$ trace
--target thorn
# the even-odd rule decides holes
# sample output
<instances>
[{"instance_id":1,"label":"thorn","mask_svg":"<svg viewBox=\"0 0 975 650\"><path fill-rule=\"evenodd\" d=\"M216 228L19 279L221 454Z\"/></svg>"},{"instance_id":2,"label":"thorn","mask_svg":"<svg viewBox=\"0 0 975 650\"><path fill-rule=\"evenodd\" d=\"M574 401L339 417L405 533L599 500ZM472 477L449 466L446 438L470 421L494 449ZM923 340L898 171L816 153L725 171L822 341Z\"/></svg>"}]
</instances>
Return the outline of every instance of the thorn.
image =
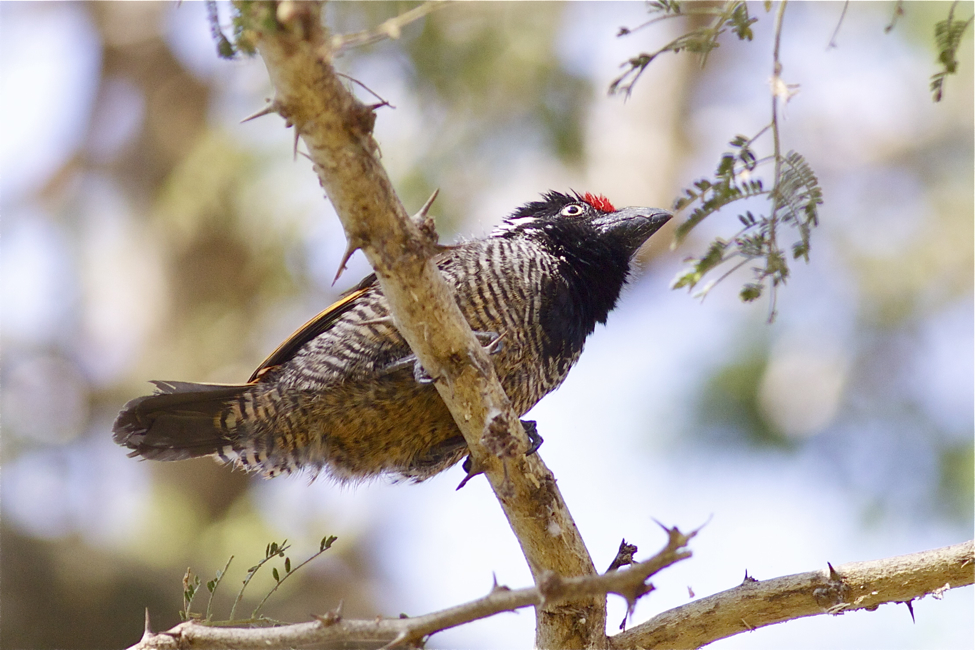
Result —
<instances>
[{"instance_id":1,"label":"thorn","mask_svg":"<svg viewBox=\"0 0 975 650\"><path fill-rule=\"evenodd\" d=\"M145 608L144 634L141 641L144 641L151 638L153 635L150 624L150 616L148 607Z\"/></svg>"},{"instance_id":2,"label":"thorn","mask_svg":"<svg viewBox=\"0 0 975 650\"><path fill-rule=\"evenodd\" d=\"M295 162L297 159L299 139L299 131L295 126L294 133L293 155Z\"/></svg>"},{"instance_id":3,"label":"thorn","mask_svg":"<svg viewBox=\"0 0 975 650\"><path fill-rule=\"evenodd\" d=\"M754 582L758 582L758 580L753 577L749 575L747 570L746 568L744 578L742 584L745 584Z\"/></svg>"},{"instance_id":4,"label":"thorn","mask_svg":"<svg viewBox=\"0 0 975 650\"><path fill-rule=\"evenodd\" d=\"M620 631L624 630L626 623L632 619L632 616L635 611L635 607L638 600L645 595L656 589L652 584L642 584L635 587L633 594L622 594L627 602L627 611L620 625Z\"/></svg>"},{"instance_id":5,"label":"thorn","mask_svg":"<svg viewBox=\"0 0 975 650\"><path fill-rule=\"evenodd\" d=\"M687 535L688 540L692 539L706 526L710 523L714 516L712 512L708 517L706 521L697 528Z\"/></svg>"},{"instance_id":6,"label":"thorn","mask_svg":"<svg viewBox=\"0 0 975 650\"><path fill-rule=\"evenodd\" d=\"M483 473L484 469L475 466L472 455L468 455L462 466L467 474L455 490L459 490L465 486L468 482L470 480L476 476Z\"/></svg>"},{"instance_id":7,"label":"thorn","mask_svg":"<svg viewBox=\"0 0 975 650\"><path fill-rule=\"evenodd\" d=\"M911 600L907 600L909 601L904 601L904 602L909 610L912 619L912 623L916 623L915 617Z\"/></svg>"},{"instance_id":8,"label":"thorn","mask_svg":"<svg viewBox=\"0 0 975 650\"><path fill-rule=\"evenodd\" d=\"M651 518L651 520L664 530L669 535L671 532L673 530L656 519L655 518Z\"/></svg>"},{"instance_id":9,"label":"thorn","mask_svg":"<svg viewBox=\"0 0 975 650\"><path fill-rule=\"evenodd\" d=\"M435 253L442 250L438 244L439 238L434 221L428 214L429 210L439 193L439 189L436 189L430 197L417 213L411 219L422 234L434 248Z\"/></svg>"},{"instance_id":10,"label":"thorn","mask_svg":"<svg viewBox=\"0 0 975 650\"><path fill-rule=\"evenodd\" d=\"M499 592L506 592L511 591L509 587L498 584L496 575L493 571L492 574L493 584L489 594L493 594Z\"/></svg>"},{"instance_id":11,"label":"thorn","mask_svg":"<svg viewBox=\"0 0 975 650\"><path fill-rule=\"evenodd\" d=\"M829 573L831 581L837 581L842 580L842 576L838 573L832 565L828 562Z\"/></svg>"},{"instance_id":12,"label":"thorn","mask_svg":"<svg viewBox=\"0 0 975 650\"><path fill-rule=\"evenodd\" d=\"M275 103L271 102L263 108L241 120L240 123L242 124L247 122L272 113L277 113L277 107Z\"/></svg>"},{"instance_id":13,"label":"thorn","mask_svg":"<svg viewBox=\"0 0 975 650\"><path fill-rule=\"evenodd\" d=\"M359 245L355 245L350 242L342 258L335 276L332 283L333 287L346 269L346 265L352 255L355 251L359 249Z\"/></svg>"},{"instance_id":14,"label":"thorn","mask_svg":"<svg viewBox=\"0 0 975 650\"><path fill-rule=\"evenodd\" d=\"M436 188L432 194L421 208L414 217L415 220L420 220L426 217L433 203L438 196L439 192L439 188Z\"/></svg>"},{"instance_id":15,"label":"thorn","mask_svg":"<svg viewBox=\"0 0 975 650\"><path fill-rule=\"evenodd\" d=\"M342 619L341 613L343 601L340 600L338 606L333 610L328 611L324 616L315 614L311 614L312 617L320 623L323 628L327 628L340 622Z\"/></svg>"}]
</instances>

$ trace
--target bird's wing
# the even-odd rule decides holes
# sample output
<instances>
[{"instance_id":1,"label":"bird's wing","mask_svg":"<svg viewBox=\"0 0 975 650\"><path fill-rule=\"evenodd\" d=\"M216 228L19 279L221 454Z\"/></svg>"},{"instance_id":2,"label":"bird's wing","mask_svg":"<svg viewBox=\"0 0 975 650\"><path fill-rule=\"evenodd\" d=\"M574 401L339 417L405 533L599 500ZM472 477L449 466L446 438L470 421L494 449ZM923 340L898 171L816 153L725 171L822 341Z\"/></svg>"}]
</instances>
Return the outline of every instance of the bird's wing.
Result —
<instances>
[{"instance_id":1,"label":"bird's wing","mask_svg":"<svg viewBox=\"0 0 975 650\"><path fill-rule=\"evenodd\" d=\"M248 383L253 382L268 370L285 362L292 358L302 346L329 329L338 318L352 307L359 298L376 284L376 274L370 274L354 288L341 299L332 304L307 322L274 350L260 365L249 378Z\"/></svg>"}]
</instances>

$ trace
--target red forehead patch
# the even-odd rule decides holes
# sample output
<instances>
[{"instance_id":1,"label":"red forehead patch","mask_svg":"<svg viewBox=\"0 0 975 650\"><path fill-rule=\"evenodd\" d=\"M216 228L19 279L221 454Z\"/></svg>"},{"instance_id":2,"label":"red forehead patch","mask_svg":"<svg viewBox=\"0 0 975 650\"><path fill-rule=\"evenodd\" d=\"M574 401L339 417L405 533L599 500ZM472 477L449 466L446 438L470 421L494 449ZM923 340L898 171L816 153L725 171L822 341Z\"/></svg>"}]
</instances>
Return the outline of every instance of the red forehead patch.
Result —
<instances>
[{"instance_id":1,"label":"red forehead patch","mask_svg":"<svg viewBox=\"0 0 975 650\"><path fill-rule=\"evenodd\" d=\"M615 212L616 210L610 201L604 195L596 195L587 192L580 198L585 202L594 208L603 212Z\"/></svg>"}]
</instances>

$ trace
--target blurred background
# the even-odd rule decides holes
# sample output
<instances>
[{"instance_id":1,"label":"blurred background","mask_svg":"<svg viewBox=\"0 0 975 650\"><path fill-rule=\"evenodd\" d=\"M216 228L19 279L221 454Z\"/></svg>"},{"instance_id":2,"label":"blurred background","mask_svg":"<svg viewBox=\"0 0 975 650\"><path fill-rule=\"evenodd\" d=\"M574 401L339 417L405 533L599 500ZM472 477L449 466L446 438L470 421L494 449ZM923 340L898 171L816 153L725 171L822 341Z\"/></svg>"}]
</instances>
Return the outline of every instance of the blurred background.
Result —
<instances>
[{"instance_id":1,"label":"blurred background","mask_svg":"<svg viewBox=\"0 0 975 650\"><path fill-rule=\"evenodd\" d=\"M214 618L226 618L247 569L263 557L267 543L289 540L292 565L315 552L323 535L339 536L332 549L284 583L262 611L277 620L302 621L343 601L346 616L417 615L484 595L493 582L526 587L531 576L486 482L475 480L458 493L459 467L418 486L379 481L351 488L298 476L264 481L204 460L167 464L131 460L111 442L110 425L123 402L150 391L149 378L238 383L283 339L369 271L360 253L335 287L330 285L346 241L306 159L292 157L292 135L275 115L239 125L271 95L261 59L218 60L202 3L4 3L0 3L3 117L0 163L2 298L1 644L6 648L108 648L137 642L147 606L156 631L178 623L187 566L205 582L235 556L213 602ZM739 584L745 572L760 579L954 544L973 535L973 194L973 82L971 37L940 104L932 103L927 83L937 69L933 32L949 3L910 3L889 35L894 3L850 3L832 49L827 48L844 7L841 3L794 3L785 14L782 54L785 81L802 85L782 121L783 147L804 153L826 193L808 264L797 263L779 297L777 322L767 325L768 302L742 305L736 295L748 271L720 283L703 302L669 287L687 255L701 255L712 237L736 232L735 211L709 219L676 251L664 231L642 255L642 270L563 386L531 412L546 440L540 452L554 473L600 571L609 565L623 536L647 558L666 541L655 520L687 530L708 522L693 544L694 558L660 575L630 622ZM404 28L401 39L348 52L336 64L396 107L379 109L377 127L384 162L409 211L441 188L433 212L444 240L484 235L510 211L548 189L603 192L617 204L669 207L683 186L711 173L734 134L753 135L769 121L772 17L756 2L753 43L724 38L702 71L694 54L665 55L653 62L627 102L606 92L627 58L661 47L686 26L669 21L617 38L648 19L643 3L460 3ZM719 642L714 648L972 648L973 589L914 602L915 624L904 606L796 621ZM525 610L436 635L428 647L529 647L534 616ZM326 13L336 34L366 29L415 5L408 3L332 3ZM247 616L274 583L265 568L247 589L237 615ZM623 619L624 603L610 597L610 628ZM192 609L205 612L208 593L203 587Z\"/></svg>"}]
</instances>

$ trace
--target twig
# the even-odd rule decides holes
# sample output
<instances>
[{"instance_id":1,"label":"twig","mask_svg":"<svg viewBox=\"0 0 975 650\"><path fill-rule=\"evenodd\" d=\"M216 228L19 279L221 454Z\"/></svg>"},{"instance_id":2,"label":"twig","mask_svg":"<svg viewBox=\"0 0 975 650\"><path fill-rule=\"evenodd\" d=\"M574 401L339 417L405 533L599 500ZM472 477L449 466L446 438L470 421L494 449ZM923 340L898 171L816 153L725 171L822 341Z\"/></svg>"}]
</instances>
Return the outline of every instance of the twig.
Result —
<instances>
[{"instance_id":1,"label":"twig","mask_svg":"<svg viewBox=\"0 0 975 650\"><path fill-rule=\"evenodd\" d=\"M269 545L265 558L249 569L246 575L241 588L238 593L232 606L229 618L231 621L234 619L237 607L242 599L245 590L254 576L260 569L265 564L272 559L282 554L290 548L286 539L279 548L275 543L273 546Z\"/></svg>"},{"instance_id":2,"label":"twig","mask_svg":"<svg viewBox=\"0 0 975 650\"><path fill-rule=\"evenodd\" d=\"M320 550L312 555L292 569L289 564L290 560L285 564L288 564L284 577L279 580L277 580L275 584L264 597L253 611L251 615L251 619L257 619L260 611L266 602L276 591L287 578L296 573L303 567L330 549L332 544L336 538L332 536L323 539L320 546Z\"/></svg>"},{"instance_id":3,"label":"twig","mask_svg":"<svg viewBox=\"0 0 975 650\"><path fill-rule=\"evenodd\" d=\"M205 617L205 620L210 621L212 608L213 598L217 588L220 584L225 576L234 557L232 554L228 560L223 569L218 571L214 580L207 583L207 587L210 595L208 600Z\"/></svg>"},{"instance_id":4,"label":"twig","mask_svg":"<svg viewBox=\"0 0 975 650\"><path fill-rule=\"evenodd\" d=\"M777 250L776 234L777 214L780 199L779 192L779 186L781 178L781 164L782 158L780 144L780 136L778 118L778 102L783 93L788 97L788 91L785 84L781 79L782 67L780 56L780 48L783 19L788 0L781 0L775 17L774 32L773 67L771 107L772 116L771 125L773 141L774 175L773 190L771 194L772 206L768 221L768 233L769 251ZM776 284L773 279L769 284L769 310L768 323L774 322L776 313L775 307L776 301Z\"/></svg>"},{"instance_id":5,"label":"twig","mask_svg":"<svg viewBox=\"0 0 975 650\"><path fill-rule=\"evenodd\" d=\"M886 33L890 33L895 27L898 20L904 13L904 7L903 9L904 0L896 0L895 7L890 21L883 31Z\"/></svg>"},{"instance_id":6,"label":"twig","mask_svg":"<svg viewBox=\"0 0 975 650\"><path fill-rule=\"evenodd\" d=\"M828 44L826 49L829 50L837 47L836 40L840 29L843 23L850 4L850 0L845 0L840 17Z\"/></svg>"},{"instance_id":7,"label":"twig","mask_svg":"<svg viewBox=\"0 0 975 650\"><path fill-rule=\"evenodd\" d=\"M971 585L975 582L975 542L969 541L953 546L880 560L853 563L767 580L746 579L740 586L667 611L623 633L609 637L609 646L620 649L638 647L695 648L742 632L801 617L876 609L880 604L908 602L929 595L940 598L946 590ZM689 556L683 545L691 538L669 528L669 541L662 551L649 560L601 575L572 578L549 577L533 588L511 590L495 584L489 594L474 601L415 618L345 620L337 611L316 618L316 622L266 628L216 628L190 620L164 632L152 633L147 626L144 637L132 650L195 648L225 648L273 650L305 645L341 642L387 642L390 647L418 642L433 633L500 613L546 602L551 605L568 602L585 594L604 593L630 594L648 591L647 577Z\"/></svg>"},{"instance_id":8,"label":"twig","mask_svg":"<svg viewBox=\"0 0 975 650\"><path fill-rule=\"evenodd\" d=\"M649 577L665 568L690 557L691 553L685 547L698 531L686 535L674 528L669 528L667 543L661 551L648 560L600 575L564 578L552 573L546 575L537 586L515 590L495 584L486 596L460 605L418 617L389 619L346 620L337 612L315 617L317 622L262 628L238 628L206 626L194 621L183 623L167 631L158 633L148 632L131 650L145 650L151 648L218 648L233 647L239 650L257 649L266 650L332 642L388 641L387 647L405 646L418 643L431 634L500 613L530 606L555 606L595 595L602 596L611 592L623 596L631 605L652 588L645 583Z\"/></svg>"},{"instance_id":9,"label":"twig","mask_svg":"<svg viewBox=\"0 0 975 650\"><path fill-rule=\"evenodd\" d=\"M393 18L387 20L371 29L353 33L336 35L331 38L331 51L334 56L352 48L376 43L386 39L399 39L403 27L423 17L436 10L446 6L449 2L428 0L422 4Z\"/></svg>"}]
</instances>

